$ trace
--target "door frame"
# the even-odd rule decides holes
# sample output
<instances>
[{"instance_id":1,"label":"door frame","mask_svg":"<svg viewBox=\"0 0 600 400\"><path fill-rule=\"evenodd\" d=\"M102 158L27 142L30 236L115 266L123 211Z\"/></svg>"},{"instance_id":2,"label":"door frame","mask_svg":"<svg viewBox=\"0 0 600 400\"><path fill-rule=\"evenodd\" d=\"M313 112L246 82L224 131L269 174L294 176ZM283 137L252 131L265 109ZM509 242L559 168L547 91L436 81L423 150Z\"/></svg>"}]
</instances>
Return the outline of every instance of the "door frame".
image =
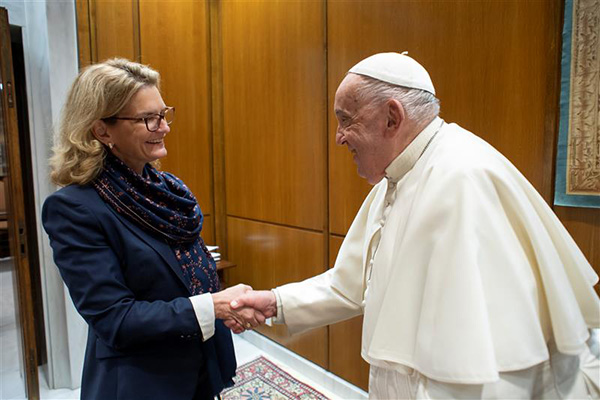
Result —
<instances>
[{"instance_id":1,"label":"door frame","mask_svg":"<svg viewBox=\"0 0 600 400\"><path fill-rule=\"evenodd\" d=\"M7 9L0 7L0 84L0 99L3 125L5 146L8 173L5 179L6 185L8 220L9 242L15 270L15 274L18 323L20 329L26 392L28 399L39 400L38 360L36 345L33 299L31 295L31 279L29 267L29 262L22 175L17 114L17 103L14 92L14 76L12 66L12 55L10 37L10 31Z\"/></svg>"}]
</instances>

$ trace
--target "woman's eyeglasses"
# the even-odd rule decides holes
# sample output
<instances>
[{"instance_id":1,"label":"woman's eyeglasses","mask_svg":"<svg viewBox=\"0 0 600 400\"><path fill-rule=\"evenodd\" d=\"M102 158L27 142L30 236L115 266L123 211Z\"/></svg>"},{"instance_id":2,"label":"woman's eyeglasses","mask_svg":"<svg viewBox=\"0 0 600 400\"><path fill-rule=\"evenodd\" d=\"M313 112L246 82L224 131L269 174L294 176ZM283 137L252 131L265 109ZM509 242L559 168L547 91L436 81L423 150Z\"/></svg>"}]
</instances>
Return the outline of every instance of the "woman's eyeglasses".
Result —
<instances>
[{"instance_id":1,"label":"woman's eyeglasses","mask_svg":"<svg viewBox=\"0 0 600 400\"><path fill-rule=\"evenodd\" d=\"M144 117L120 117L112 116L114 117L103 118L102 120L106 121L115 120L128 120L135 121L139 122L144 121L145 124L148 131L153 132L157 131L160 127L163 118L169 126L173 122L175 109L174 107L167 107L162 113L158 114L154 114L148 115Z\"/></svg>"}]
</instances>

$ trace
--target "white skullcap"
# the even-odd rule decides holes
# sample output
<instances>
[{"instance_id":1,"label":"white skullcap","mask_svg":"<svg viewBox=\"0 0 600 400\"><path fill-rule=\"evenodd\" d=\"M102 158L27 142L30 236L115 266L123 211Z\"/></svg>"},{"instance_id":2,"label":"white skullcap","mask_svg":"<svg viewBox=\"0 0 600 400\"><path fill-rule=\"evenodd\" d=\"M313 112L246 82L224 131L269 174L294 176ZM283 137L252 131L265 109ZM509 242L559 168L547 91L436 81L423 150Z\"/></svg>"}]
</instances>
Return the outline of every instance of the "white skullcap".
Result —
<instances>
[{"instance_id":1,"label":"white skullcap","mask_svg":"<svg viewBox=\"0 0 600 400\"><path fill-rule=\"evenodd\" d=\"M373 55L359 62L349 70L349 73L353 73L367 76L385 82L404 87L419 89L429 92L435 95L435 90L429 74L422 65L404 53L381 53Z\"/></svg>"}]
</instances>

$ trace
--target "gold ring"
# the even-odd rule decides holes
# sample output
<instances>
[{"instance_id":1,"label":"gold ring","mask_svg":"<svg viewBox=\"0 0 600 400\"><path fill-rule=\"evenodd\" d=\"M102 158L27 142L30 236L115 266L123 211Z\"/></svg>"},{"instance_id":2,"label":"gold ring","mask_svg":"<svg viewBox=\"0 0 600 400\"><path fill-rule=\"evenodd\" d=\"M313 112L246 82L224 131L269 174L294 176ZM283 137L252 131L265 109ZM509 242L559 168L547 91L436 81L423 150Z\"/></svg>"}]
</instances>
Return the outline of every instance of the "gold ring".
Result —
<instances>
[{"instance_id":1,"label":"gold ring","mask_svg":"<svg viewBox=\"0 0 600 400\"><path fill-rule=\"evenodd\" d=\"M246 328L249 329L253 326L251 324L247 322L246 324Z\"/></svg>"}]
</instances>

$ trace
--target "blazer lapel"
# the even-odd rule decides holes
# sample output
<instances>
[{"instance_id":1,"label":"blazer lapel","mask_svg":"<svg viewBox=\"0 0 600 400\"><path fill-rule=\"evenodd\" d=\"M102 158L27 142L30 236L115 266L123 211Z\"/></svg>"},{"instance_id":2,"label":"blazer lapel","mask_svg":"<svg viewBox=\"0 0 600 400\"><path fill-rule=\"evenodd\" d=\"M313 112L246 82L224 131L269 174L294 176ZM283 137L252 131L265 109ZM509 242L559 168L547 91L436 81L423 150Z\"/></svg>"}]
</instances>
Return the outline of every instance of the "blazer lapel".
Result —
<instances>
[{"instance_id":1,"label":"blazer lapel","mask_svg":"<svg viewBox=\"0 0 600 400\"><path fill-rule=\"evenodd\" d=\"M126 218L118 213L110 206L106 205L117 218L135 235L145 242L160 255L167 264L173 271L189 293L189 287L185 279L180 265L177 260L171 247L166 243L150 235L134 224Z\"/></svg>"}]
</instances>

